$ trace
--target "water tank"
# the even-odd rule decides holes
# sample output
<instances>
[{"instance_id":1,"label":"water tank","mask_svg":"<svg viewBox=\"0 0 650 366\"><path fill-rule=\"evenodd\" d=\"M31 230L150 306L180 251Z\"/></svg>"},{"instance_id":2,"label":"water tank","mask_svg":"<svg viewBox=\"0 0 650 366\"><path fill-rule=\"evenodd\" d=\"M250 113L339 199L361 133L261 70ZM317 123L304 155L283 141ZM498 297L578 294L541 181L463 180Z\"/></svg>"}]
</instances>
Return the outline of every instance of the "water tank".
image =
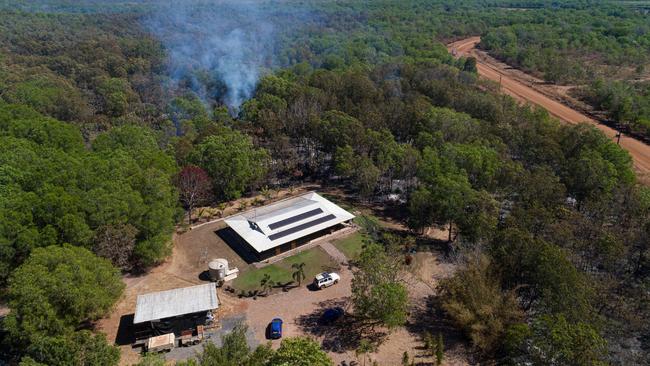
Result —
<instances>
[{"instance_id":1,"label":"water tank","mask_svg":"<svg viewBox=\"0 0 650 366\"><path fill-rule=\"evenodd\" d=\"M213 281L223 281L228 271L228 263L226 259L218 258L220 259L214 259L208 263L210 279Z\"/></svg>"}]
</instances>

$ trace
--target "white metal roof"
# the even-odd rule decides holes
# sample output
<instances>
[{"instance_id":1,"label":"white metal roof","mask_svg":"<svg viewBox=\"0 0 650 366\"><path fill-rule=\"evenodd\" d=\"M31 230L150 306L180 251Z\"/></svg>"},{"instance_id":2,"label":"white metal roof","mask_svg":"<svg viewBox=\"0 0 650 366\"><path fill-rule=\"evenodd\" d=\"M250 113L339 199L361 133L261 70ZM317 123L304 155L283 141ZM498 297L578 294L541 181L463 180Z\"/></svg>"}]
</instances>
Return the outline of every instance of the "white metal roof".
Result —
<instances>
[{"instance_id":1,"label":"white metal roof","mask_svg":"<svg viewBox=\"0 0 650 366\"><path fill-rule=\"evenodd\" d=\"M225 219L224 221L258 252L262 252L352 219L355 216L314 192L310 192L301 196L285 200L262 207Z\"/></svg>"},{"instance_id":2,"label":"white metal roof","mask_svg":"<svg viewBox=\"0 0 650 366\"><path fill-rule=\"evenodd\" d=\"M200 285L157 292L140 295L138 294L135 314L133 323L135 324L155 320L216 309L219 305L217 296L215 283L209 283Z\"/></svg>"}]
</instances>

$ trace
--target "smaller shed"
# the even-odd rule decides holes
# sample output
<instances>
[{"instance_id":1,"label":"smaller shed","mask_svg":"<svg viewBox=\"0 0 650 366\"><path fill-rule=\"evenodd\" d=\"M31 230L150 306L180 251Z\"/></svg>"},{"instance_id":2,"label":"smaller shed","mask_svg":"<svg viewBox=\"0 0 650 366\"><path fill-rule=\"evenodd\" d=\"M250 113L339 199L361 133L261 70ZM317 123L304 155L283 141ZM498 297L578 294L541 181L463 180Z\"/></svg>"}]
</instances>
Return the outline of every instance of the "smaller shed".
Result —
<instances>
[{"instance_id":1,"label":"smaller shed","mask_svg":"<svg viewBox=\"0 0 650 366\"><path fill-rule=\"evenodd\" d=\"M205 325L213 319L212 311L220 307L214 282L200 285L157 292L140 295L137 298L136 308L133 323L136 328L136 339L140 339L173 332L179 337L189 332L194 332L199 325Z\"/></svg>"}]
</instances>

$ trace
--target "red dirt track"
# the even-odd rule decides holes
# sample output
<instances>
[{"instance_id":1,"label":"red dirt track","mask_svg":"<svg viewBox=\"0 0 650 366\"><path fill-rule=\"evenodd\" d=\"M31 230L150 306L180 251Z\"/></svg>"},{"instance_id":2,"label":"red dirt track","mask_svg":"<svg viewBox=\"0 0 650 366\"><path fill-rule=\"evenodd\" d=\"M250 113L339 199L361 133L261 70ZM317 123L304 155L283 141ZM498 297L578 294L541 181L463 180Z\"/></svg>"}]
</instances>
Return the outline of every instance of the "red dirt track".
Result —
<instances>
[{"instance_id":1,"label":"red dirt track","mask_svg":"<svg viewBox=\"0 0 650 366\"><path fill-rule=\"evenodd\" d=\"M560 102L549 97L513 77L506 68L500 67L501 64L484 53L477 50L476 46L480 41L480 37L472 37L451 43L447 46L449 50L454 52L456 57L465 56L472 56L476 58L478 72L481 77L500 83L502 92L509 95L522 102L528 102L546 109L553 116L568 123L574 124L585 122L593 125L603 132L607 136L614 139L618 131L604 125L584 114L565 105ZM620 145L629 152L633 160L634 165L641 180L650 176L650 146L631 137L623 135L620 141Z\"/></svg>"}]
</instances>

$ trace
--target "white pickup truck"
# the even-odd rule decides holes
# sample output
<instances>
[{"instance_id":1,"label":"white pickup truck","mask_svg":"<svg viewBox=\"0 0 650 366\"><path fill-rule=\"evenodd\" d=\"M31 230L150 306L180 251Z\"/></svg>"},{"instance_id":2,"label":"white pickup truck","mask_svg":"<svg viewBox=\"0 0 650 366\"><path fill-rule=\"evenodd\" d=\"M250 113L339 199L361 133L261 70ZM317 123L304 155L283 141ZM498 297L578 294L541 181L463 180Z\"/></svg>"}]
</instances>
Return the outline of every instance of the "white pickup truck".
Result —
<instances>
[{"instance_id":1,"label":"white pickup truck","mask_svg":"<svg viewBox=\"0 0 650 366\"><path fill-rule=\"evenodd\" d=\"M317 275L316 276L314 280L314 286L319 289L320 289L331 286L338 283L340 279L340 277L337 273L331 272L324 272Z\"/></svg>"}]
</instances>

